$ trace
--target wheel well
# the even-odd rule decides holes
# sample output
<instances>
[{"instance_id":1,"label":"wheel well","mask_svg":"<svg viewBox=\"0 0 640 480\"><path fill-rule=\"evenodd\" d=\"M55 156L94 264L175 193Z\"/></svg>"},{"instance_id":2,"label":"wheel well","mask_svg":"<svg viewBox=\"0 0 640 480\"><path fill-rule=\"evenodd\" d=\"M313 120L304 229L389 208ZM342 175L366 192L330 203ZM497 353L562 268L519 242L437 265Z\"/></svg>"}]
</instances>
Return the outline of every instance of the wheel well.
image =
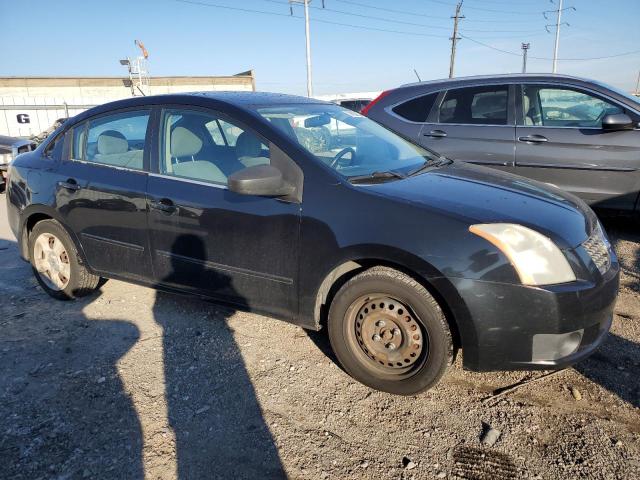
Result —
<instances>
[{"instance_id":1,"label":"wheel well","mask_svg":"<svg viewBox=\"0 0 640 480\"><path fill-rule=\"evenodd\" d=\"M53 219L52 217L46 214L40 213L34 213L28 217L23 229L22 234L22 242L21 242L23 253L22 251L23 256L26 260L30 260L29 255L28 240L30 233L38 222L45 220Z\"/></svg>"},{"instance_id":2,"label":"wheel well","mask_svg":"<svg viewBox=\"0 0 640 480\"><path fill-rule=\"evenodd\" d=\"M318 296L319 308L316 309L317 314L316 321L318 329L326 325L329 308L336 294L341 287L352 278L362 272L370 268L377 266L382 266L394 269L403 273L411 277L417 282L421 284L435 299L442 309L452 334L455 350L459 349L462 345L459 330L455 318L451 309L443 297L426 279L400 264L392 262L375 259L358 259L357 261L347 262L345 270L336 276L334 272L339 271L340 267L332 272L325 281L333 279L328 288L325 287L325 293L320 289Z\"/></svg>"}]
</instances>

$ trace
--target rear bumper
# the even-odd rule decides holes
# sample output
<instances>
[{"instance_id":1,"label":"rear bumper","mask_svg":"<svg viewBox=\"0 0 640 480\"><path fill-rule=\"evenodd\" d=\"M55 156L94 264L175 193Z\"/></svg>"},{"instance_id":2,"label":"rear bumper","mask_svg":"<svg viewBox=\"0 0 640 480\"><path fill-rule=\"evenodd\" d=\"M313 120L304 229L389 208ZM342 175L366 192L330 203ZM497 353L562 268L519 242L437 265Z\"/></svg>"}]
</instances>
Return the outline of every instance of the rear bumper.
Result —
<instances>
[{"instance_id":1,"label":"rear bumper","mask_svg":"<svg viewBox=\"0 0 640 480\"><path fill-rule=\"evenodd\" d=\"M545 287L534 287L461 279L448 279L460 295L465 308L457 308L459 315L468 315L466 325L471 328L461 329L464 366L469 369L479 371L504 370L528 370L561 368L575 363L587 357L596 350L606 337L611 325L619 283L619 266L615 257L611 267L596 283L583 281Z\"/></svg>"}]
</instances>

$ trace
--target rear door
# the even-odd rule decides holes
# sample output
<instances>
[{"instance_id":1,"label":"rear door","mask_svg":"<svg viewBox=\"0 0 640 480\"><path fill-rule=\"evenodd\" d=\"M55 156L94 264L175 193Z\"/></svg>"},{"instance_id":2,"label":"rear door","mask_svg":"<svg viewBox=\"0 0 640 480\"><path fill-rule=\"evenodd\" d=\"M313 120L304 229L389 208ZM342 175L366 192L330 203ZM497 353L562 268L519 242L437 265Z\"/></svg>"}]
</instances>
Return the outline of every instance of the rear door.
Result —
<instances>
[{"instance_id":1,"label":"rear door","mask_svg":"<svg viewBox=\"0 0 640 480\"><path fill-rule=\"evenodd\" d=\"M509 171L513 171L514 165L515 118L514 93L515 89L513 85L488 85L451 89L441 93L426 123L422 126L418 140L420 144L452 159L483 165Z\"/></svg>"},{"instance_id":2,"label":"rear door","mask_svg":"<svg viewBox=\"0 0 640 480\"><path fill-rule=\"evenodd\" d=\"M163 109L160 116L158 149L154 154L154 172L150 177L148 186L149 206L149 224L155 280L158 284L202 294L227 302L276 315L282 318L291 318L297 307L296 285L298 262L298 241L300 221L300 203L280 199L236 194L227 189L227 176L249 166L271 164L280 168L282 163L291 162L301 177L302 171L276 147L230 117L210 110L178 106Z\"/></svg>"},{"instance_id":3,"label":"rear door","mask_svg":"<svg viewBox=\"0 0 640 480\"><path fill-rule=\"evenodd\" d=\"M148 163L147 133L150 123L150 110L136 109L100 115L77 125L67 134L71 136L71 145L66 159L61 162L57 171L56 203L66 225L77 234L89 264L96 272L111 276L118 276L147 281L151 276L151 267L146 226L147 216L146 195Z\"/></svg>"},{"instance_id":4,"label":"rear door","mask_svg":"<svg viewBox=\"0 0 640 480\"><path fill-rule=\"evenodd\" d=\"M626 113L636 121L640 121L640 116L602 95L576 87L554 84L523 84L519 95L516 152L516 172L521 175L551 184L577 195L592 205L618 209L634 209L640 188L640 130L609 132L602 130L602 119L606 114Z\"/></svg>"}]
</instances>

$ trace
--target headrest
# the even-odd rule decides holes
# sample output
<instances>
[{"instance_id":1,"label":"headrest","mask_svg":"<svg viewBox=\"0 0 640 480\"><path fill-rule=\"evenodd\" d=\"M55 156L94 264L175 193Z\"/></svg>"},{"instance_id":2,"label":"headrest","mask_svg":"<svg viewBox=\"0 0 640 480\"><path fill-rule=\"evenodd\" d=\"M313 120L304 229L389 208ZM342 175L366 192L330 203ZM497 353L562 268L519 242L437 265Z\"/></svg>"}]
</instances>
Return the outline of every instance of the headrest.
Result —
<instances>
[{"instance_id":1,"label":"headrest","mask_svg":"<svg viewBox=\"0 0 640 480\"><path fill-rule=\"evenodd\" d=\"M256 136L252 134L247 132L242 132L238 137L236 141L236 155L238 158L247 157L258 157L262 155L262 143Z\"/></svg>"},{"instance_id":2,"label":"headrest","mask_svg":"<svg viewBox=\"0 0 640 480\"><path fill-rule=\"evenodd\" d=\"M129 148L128 142L121 132L114 130L108 130L99 134L97 141L97 153L104 155L113 154L121 154L127 152Z\"/></svg>"},{"instance_id":3,"label":"headrest","mask_svg":"<svg viewBox=\"0 0 640 480\"><path fill-rule=\"evenodd\" d=\"M173 129L171 133L171 144L170 148L172 157L187 157L194 156L201 151L203 144L202 140L195 134L186 128L178 126Z\"/></svg>"}]
</instances>

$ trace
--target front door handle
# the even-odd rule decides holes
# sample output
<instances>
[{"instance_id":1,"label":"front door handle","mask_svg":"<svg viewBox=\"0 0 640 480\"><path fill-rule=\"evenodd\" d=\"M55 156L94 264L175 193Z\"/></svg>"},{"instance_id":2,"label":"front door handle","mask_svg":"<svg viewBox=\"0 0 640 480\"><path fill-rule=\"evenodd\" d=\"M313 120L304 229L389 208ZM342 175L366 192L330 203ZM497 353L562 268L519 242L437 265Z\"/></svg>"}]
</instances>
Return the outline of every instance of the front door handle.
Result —
<instances>
[{"instance_id":1,"label":"front door handle","mask_svg":"<svg viewBox=\"0 0 640 480\"><path fill-rule=\"evenodd\" d=\"M529 136L524 136L518 137L518 141L526 143L543 143L548 142L547 138L541 135L527 135Z\"/></svg>"},{"instance_id":2,"label":"front door handle","mask_svg":"<svg viewBox=\"0 0 640 480\"><path fill-rule=\"evenodd\" d=\"M176 211L176 207L171 199L164 198L157 201L150 202L150 207L154 209L162 211L166 213L172 213Z\"/></svg>"},{"instance_id":3,"label":"front door handle","mask_svg":"<svg viewBox=\"0 0 640 480\"><path fill-rule=\"evenodd\" d=\"M424 134L424 136L426 136L434 138L443 138L447 136L447 133L441 130L433 130L429 132Z\"/></svg>"},{"instance_id":4,"label":"front door handle","mask_svg":"<svg viewBox=\"0 0 640 480\"><path fill-rule=\"evenodd\" d=\"M77 191L81 189L82 187L78 184L76 180L72 178L70 178L66 180L68 181L59 181L57 184L58 186L71 191Z\"/></svg>"}]
</instances>

